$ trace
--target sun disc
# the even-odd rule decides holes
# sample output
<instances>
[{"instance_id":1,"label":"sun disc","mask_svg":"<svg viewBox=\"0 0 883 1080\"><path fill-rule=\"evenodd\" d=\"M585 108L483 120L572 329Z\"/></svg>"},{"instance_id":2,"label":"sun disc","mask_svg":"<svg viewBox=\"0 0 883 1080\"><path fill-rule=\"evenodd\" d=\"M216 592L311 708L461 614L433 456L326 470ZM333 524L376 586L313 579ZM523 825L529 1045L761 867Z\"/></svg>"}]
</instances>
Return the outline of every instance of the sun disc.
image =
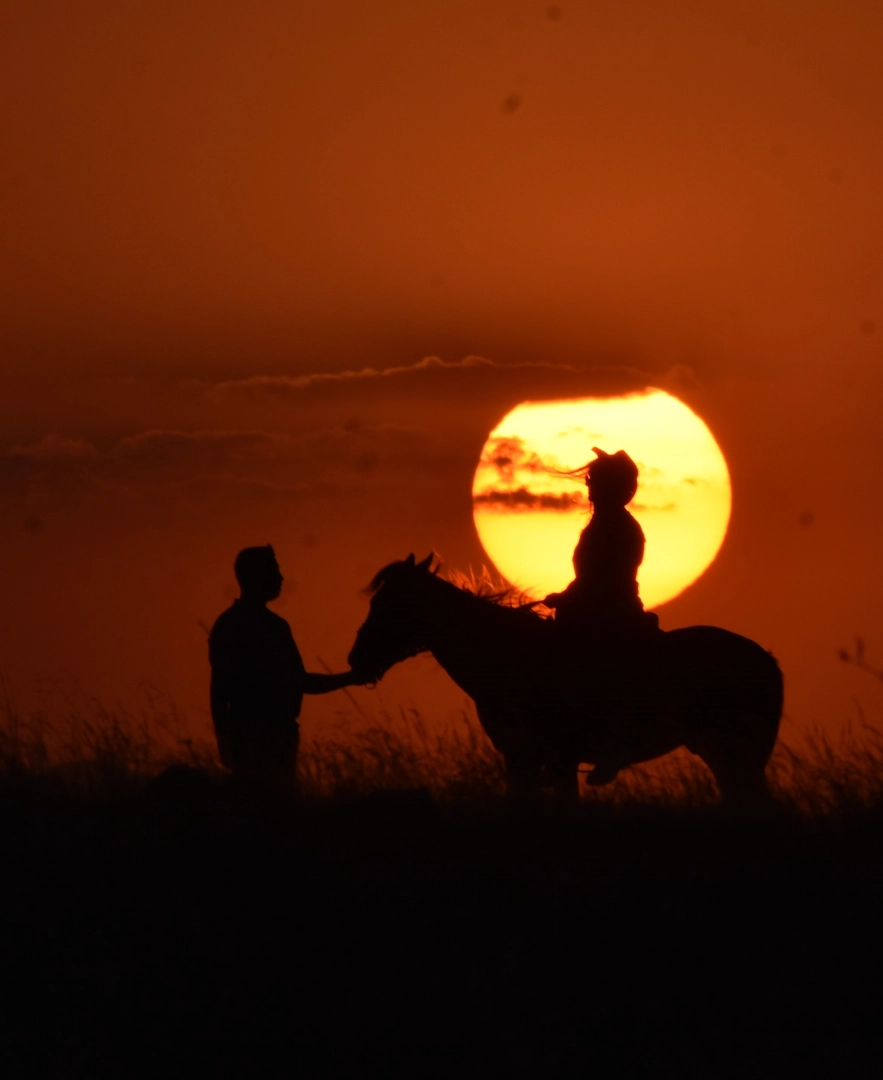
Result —
<instances>
[{"instance_id":1,"label":"sun disc","mask_svg":"<svg viewBox=\"0 0 883 1080\"><path fill-rule=\"evenodd\" d=\"M573 577L572 552L590 515L583 481L555 474L579 468L594 458L593 445L610 452L624 449L639 466L638 491L629 509L643 529L646 539L645 557L637 575L644 607L653 608L678 595L709 567L725 538L731 507L730 479L723 455L706 424L685 404L663 390L651 389L622 397L522 403L508 413L487 438L473 481L474 521L485 552L503 577L536 598L564 588Z\"/></svg>"}]
</instances>

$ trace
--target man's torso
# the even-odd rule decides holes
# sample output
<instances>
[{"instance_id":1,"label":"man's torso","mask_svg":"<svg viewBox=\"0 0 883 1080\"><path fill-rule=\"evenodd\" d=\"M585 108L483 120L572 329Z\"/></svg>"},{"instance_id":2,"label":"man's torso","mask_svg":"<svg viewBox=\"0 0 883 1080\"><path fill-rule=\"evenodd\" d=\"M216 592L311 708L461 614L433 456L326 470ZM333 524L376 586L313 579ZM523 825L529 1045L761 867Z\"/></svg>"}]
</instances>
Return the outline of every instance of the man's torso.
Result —
<instances>
[{"instance_id":1,"label":"man's torso","mask_svg":"<svg viewBox=\"0 0 883 1080\"><path fill-rule=\"evenodd\" d=\"M248 605L238 600L216 620L209 639L209 655L214 677L220 678L229 702L231 717L237 724L272 727L297 722L303 695L304 667L287 621L261 605Z\"/></svg>"}]
</instances>

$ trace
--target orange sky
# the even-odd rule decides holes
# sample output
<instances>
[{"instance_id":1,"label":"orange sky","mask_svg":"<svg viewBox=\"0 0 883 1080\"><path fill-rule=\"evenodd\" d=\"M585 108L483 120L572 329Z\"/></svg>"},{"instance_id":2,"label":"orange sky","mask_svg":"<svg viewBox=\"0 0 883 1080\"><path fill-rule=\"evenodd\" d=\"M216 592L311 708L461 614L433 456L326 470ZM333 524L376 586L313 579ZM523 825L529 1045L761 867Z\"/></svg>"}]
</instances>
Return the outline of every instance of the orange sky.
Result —
<instances>
[{"instance_id":1,"label":"orange sky","mask_svg":"<svg viewBox=\"0 0 883 1080\"><path fill-rule=\"evenodd\" d=\"M0 9L0 351L0 581L0 669L23 695L36 677L68 672L98 696L126 699L142 680L166 686L195 715L205 708L205 642L197 620L211 622L232 594L231 560L241 545L272 540L293 587L280 602L307 659L341 665L366 604L358 590L386 560L435 547L457 568L482 560L469 505L472 472L487 433L517 401L657 385L676 393L707 421L726 455L734 487L731 532L709 573L659 614L665 627L710 621L755 637L782 659L792 720L836 726L861 703L879 713L878 687L836 661L836 650L858 632L883 665L880 529L883 284L883 10L863 2L500 2L286 4L279 2L13 3ZM450 702L441 679L398 676L385 694Z\"/></svg>"}]
</instances>

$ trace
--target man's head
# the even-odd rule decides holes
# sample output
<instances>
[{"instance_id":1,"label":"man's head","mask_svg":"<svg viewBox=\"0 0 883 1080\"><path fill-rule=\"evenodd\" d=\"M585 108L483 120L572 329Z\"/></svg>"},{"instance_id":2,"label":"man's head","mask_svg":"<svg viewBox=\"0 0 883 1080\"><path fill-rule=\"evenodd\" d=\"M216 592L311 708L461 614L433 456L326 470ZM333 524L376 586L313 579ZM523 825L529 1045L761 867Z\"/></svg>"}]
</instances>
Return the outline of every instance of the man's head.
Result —
<instances>
[{"instance_id":1,"label":"man's head","mask_svg":"<svg viewBox=\"0 0 883 1080\"><path fill-rule=\"evenodd\" d=\"M234 572L241 589L242 598L264 603L277 598L281 591L283 579L272 545L249 547L240 551L234 563Z\"/></svg>"},{"instance_id":2,"label":"man's head","mask_svg":"<svg viewBox=\"0 0 883 1080\"><path fill-rule=\"evenodd\" d=\"M635 496L638 480L638 468L626 452L621 450L611 455L596 447L592 447L598 457L587 466L586 479L590 500L594 504L625 506Z\"/></svg>"}]
</instances>

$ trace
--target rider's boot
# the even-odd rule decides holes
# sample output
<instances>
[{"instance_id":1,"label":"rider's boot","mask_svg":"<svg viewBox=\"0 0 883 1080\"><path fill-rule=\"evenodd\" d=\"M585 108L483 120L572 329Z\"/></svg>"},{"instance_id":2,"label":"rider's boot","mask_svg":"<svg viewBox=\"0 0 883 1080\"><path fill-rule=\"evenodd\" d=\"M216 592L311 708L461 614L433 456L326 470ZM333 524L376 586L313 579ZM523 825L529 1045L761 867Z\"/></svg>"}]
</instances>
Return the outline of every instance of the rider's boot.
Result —
<instances>
[{"instance_id":1,"label":"rider's boot","mask_svg":"<svg viewBox=\"0 0 883 1080\"><path fill-rule=\"evenodd\" d=\"M611 783L617 776L620 771L631 763L628 747L619 728L623 719L619 717L620 723L614 725L614 730L609 732L597 748L593 770L587 775L587 784L592 787L600 787Z\"/></svg>"},{"instance_id":2,"label":"rider's boot","mask_svg":"<svg viewBox=\"0 0 883 1080\"><path fill-rule=\"evenodd\" d=\"M617 776L623 766L612 756L604 756L594 764L592 771L587 776L587 785L594 787L599 787L604 786L612 782Z\"/></svg>"}]
</instances>

